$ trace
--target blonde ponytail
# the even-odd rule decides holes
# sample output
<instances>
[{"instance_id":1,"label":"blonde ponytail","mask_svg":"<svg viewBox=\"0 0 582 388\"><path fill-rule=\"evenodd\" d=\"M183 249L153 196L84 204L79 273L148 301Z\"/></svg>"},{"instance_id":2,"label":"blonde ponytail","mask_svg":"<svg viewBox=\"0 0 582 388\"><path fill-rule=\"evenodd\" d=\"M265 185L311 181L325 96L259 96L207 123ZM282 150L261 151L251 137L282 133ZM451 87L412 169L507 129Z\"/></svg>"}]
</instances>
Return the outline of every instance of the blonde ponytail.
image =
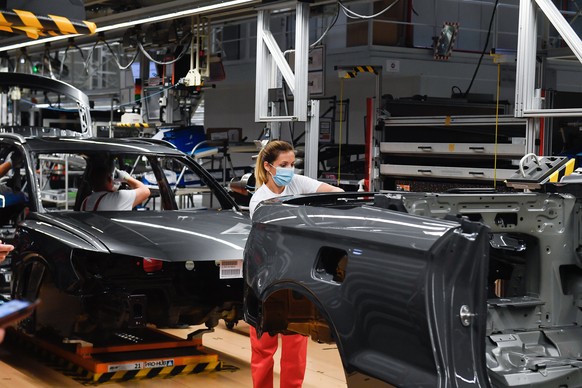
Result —
<instances>
[{"instance_id":1,"label":"blonde ponytail","mask_svg":"<svg viewBox=\"0 0 582 388\"><path fill-rule=\"evenodd\" d=\"M259 153L256 162L254 176L255 174L255 188L258 188L268 181L268 179L267 172L263 166L264 157L265 151L264 153L265 149L264 147Z\"/></svg>"}]
</instances>

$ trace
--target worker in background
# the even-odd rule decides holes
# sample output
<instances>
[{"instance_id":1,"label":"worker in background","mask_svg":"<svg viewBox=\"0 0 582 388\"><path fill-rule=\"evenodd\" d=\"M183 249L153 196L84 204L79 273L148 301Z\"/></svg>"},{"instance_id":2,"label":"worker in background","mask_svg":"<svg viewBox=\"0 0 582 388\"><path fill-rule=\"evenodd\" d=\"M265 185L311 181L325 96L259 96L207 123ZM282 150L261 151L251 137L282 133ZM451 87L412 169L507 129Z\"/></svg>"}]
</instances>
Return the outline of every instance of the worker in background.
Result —
<instances>
[{"instance_id":1,"label":"worker in background","mask_svg":"<svg viewBox=\"0 0 582 388\"><path fill-rule=\"evenodd\" d=\"M305 176L294 174L295 154L293 148L289 143L282 141L272 141L267 144L258 155L255 168L255 176L257 189L250 200L249 208L251 219L257 206L261 201L271 198L288 195L304 194L318 192L342 192L342 189ZM308 337L298 334L293 335L282 335L281 369L280 384L281 388L301 387L304 378L306 363ZM278 347L278 336L272 336L267 333L258 338L255 328L250 326L250 333L252 353L251 358L251 370L254 388L268 388L273 387L273 371L274 361L273 356Z\"/></svg>"},{"instance_id":2,"label":"worker in background","mask_svg":"<svg viewBox=\"0 0 582 388\"><path fill-rule=\"evenodd\" d=\"M14 248L14 246L10 244L5 244L1 242L0 243L0 262L4 261L11 250L12 251ZM0 328L0 344L3 340L5 335L5 330L4 328Z\"/></svg>"},{"instance_id":3,"label":"worker in background","mask_svg":"<svg viewBox=\"0 0 582 388\"><path fill-rule=\"evenodd\" d=\"M99 164L94 166L89 175L89 181L94 192L84 200L81 206L81 210L104 211L131 210L149 197L150 191L148 187L125 171L116 169L112 170L109 166ZM126 182L131 188L131 190L117 190L114 181L119 181Z\"/></svg>"}]
</instances>

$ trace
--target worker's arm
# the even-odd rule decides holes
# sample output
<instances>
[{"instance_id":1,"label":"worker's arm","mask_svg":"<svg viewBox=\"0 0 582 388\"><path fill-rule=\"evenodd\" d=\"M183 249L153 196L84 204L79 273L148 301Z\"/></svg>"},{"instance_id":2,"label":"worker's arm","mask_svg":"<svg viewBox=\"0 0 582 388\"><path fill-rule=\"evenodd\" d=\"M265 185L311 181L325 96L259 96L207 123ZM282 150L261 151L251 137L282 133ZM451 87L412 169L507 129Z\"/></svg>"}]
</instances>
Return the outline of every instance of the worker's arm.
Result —
<instances>
[{"instance_id":1,"label":"worker's arm","mask_svg":"<svg viewBox=\"0 0 582 388\"><path fill-rule=\"evenodd\" d=\"M0 165L0 177L2 177L6 175L9 171L11 169L12 165L10 161L9 161L1 164Z\"/></svg>"},{"instance_id":2,"label":"worker's arm","mask_svg":"<svg viewBox=\"0 0 582 388\"><path fill-rule=\"evenodd\" d=\"M134 207L140 204L148 198L150 194L149 188L142 182L134 178L128 173L122 170L117 170L117 174L119 178L123 180L135 191L136 195L133 205Z\"/></svg>"},{"instance_id":3,"label":"worker's arm","mask_svg":"<svg viewBox=\"0 0 582 388\"><path fill-rule=\"evenodd\" d=\"M326 183L322 183L317 189L316 192L344 192L344 190L342 188L331 185Z\"/></svg>"},{"instance_id":4,"label":"worker's arm","mask_svg":"<svg viewBox=\"0 0 582 388\"><path fill-rule=\"evenodd\" d=\"M6 175L10 170L12 167L12 158L13 152L10 152L2 164L0 164L0 177L2 177Z\"/></svg>"},{"instance_id":5,"label":"worker's arm","mask_svg":"<svg viewBox=\"0 0 582 388\"><path fill-rule=\"evenodd\" d=\"M150 195L150 191L148 187L142 182L130 176L126 181L131 188L136 192L136 197L134 201L133 206L134 207L140 204L147 199Z\"/></svg>"}]
</instances>

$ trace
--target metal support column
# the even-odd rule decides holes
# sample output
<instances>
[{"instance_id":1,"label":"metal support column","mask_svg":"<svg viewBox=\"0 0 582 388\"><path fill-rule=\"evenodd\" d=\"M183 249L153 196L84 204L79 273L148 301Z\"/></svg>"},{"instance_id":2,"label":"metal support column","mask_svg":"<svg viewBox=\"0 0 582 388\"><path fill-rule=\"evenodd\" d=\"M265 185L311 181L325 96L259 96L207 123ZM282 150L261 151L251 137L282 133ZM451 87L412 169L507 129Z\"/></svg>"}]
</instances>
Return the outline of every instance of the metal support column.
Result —
<instances>
[{"instance_id":1,"label":"metal support column","mask_svg":"<svg viewBox=\"0 0 582 388\"><path fill-rule=\"evenodd\" d=\"M582 42L570 25L564 18L551 0L520 0L516 78L515 117L527 117L526 140L526 153L535 152L535 140L538 136L540 125L538 118L543 117L572 116L582 116L582 108L554 109L546 109L542 107L541 89L537 89L535 84L536 76L537 37L538 23L537 17L539 8L568 45L578 60L582 63Z\"/></svg>"},{"instance_id":2,"label":"metal support column","mask_svg":"<svg viewBox=\"0 0 582 388\"><path fill-rule=\"evenodd\" d=\"M375 124L374 113L375 104L372 98L366 98L366 110L365 133L365 164L364 185L366 191L374 191L374 128Z\"/></svg>"},{"instance_id":3,"label":"metal support column","mask_svg":"<svg viewBox=\"0 0 582 388\"><path fill-rule=\"evenodd\" d=\"M516 69L517 75L516 79L515 102L515 117L523 117L524 110L531 109L535 78L535 68L536 42L537 36L535 32L537 27L536 12L532 0L521 0L519 10L518 45L518 51Z\"/></svg>"},{"instance_id":4,"label":"metal support column","mask_svg":"<svg viewBox=\"0 0 582 388\"><path fill-rule=\"evenodd\" d=\"M296 8L295 61L294 65L295 75L294 106L294 114L300 122L307 120L308 98L308 69L309 47L309 28L310 6L309 2L298 2Z\"/></svg>"},{"instance_id":5,"label":"metal support column","mask_svg":"<svg viewBox=\"0 0 582 388\"><path fill-rule=\"evenodd\" d=\"M310 109L305 126L305 139L304 174L306 176L316 179L318 178L318 157L319 151L318 147L319 141L319 124L320 102L319 100L310 100Z\"/></svg>"},{"instance_id":6,"label":"metal support column","mask_svg":"<svg viewBox=\"0 0 582 388\"><path fill-rule=\"evenodd\" d=\"M373 122L374 126L372 129L372 171L370 188L374 191L382 190L380 176L380 163L381 165L379 145L382 139L378 139L378 132L375 127L378 123L382 100L382 80L383 66L373 66L376 70L376 83L375 98Z\"/></svg>"},{"instance_id":7,"label":"metal support column","mask_svg":"<svg viewBox=\"0 0 582 388\"><path fill-rule=\"evenodd\" d=\"M0 93L0 125L8 125L8 95L5 93Z\"/></svg>"},{"instance_id":8,"label":"metal support column","mask_svg":"<svg viewBox=\"0 0 582 388\"><path fill-rule=\"evenodd\" d=\"M281 133L281 122L275 121L271 121L266 124L269 128L269 139L272 140L276 140L280 139ZM269 103L269 111L272 116L277 116L279 111L277 104L273 102Z\"/></svg>"},{"instance_id":9,"label":"metal support column","mask_svg":"<svg viewBox=\"0 0 582 388\"><path fill-rule=\"evenodd\" d=\"M308 67L309 45L309 25L310 7L309 3L297 1L296 6L295 45L295 59L293 72L270 30L270 9L266 8L258 11L257 28L257 49L255 111L255 121L269 123L271 134L270 139L279 139L281 122L296 121L305 121L305 150L304 175L314 178L318 176L319 116L319 101L310 100L308 114ZM282 78L286 83L289 90L293 95L293 110L292 115L280 116L278 110L273 102L269 101L269 89L281 88Z\"/></svg>"},{"instance_id":10,"label":"metal support column","mask_svg":"<svg viewBox=\"0 0 582 388\"><path fill-rule=\"evenodd\" d=\"M524 112L532 109L534 102L534 98L536 67L537 29L537 13L532 0L523 0L520 2L519 15L518 50L517 63L516 72L522 76L516 76L515 117L524 117ZM534 152L537 124L535 119L527 119L526 130L526 153L530 153Z\"/></svg>"}]
</instances>

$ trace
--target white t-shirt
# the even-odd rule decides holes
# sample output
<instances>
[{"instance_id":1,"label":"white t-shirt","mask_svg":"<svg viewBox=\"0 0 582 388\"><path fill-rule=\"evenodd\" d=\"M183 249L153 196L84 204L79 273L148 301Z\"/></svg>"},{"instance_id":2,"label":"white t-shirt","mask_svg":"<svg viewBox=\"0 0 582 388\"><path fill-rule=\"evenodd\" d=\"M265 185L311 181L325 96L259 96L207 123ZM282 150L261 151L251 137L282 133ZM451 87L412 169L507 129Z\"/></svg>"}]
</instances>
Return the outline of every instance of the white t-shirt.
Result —
<instances>
[{"instance_id":1,"label":"white t-shirt","mask_svg":"<svg viewBox=\"0 0 582 388\"><path fill-rule=\"evenodd\" d=\"M272 198L281 196L303 194L315 193L322 183L312 178L301 175L294 175L291 181L280 194L274 193L264 184L257 189L250 200L249 207L250 216L252 217L256 207L261 201Z\"/></svg>"},{"instance_id":2,"label":"white t-shirt","mask_svg":"<svg viewBox=\"0 0 582 388\"><path fill-rule=\"evenodd\" d=\"M132 210L136 195L135 190L120 190L112 192L94 192L84 200L81 210L94 211L98 210L103 211ZM101 196L97 210L95 207L96 203Z\"/></svg>"}]
</instances>

